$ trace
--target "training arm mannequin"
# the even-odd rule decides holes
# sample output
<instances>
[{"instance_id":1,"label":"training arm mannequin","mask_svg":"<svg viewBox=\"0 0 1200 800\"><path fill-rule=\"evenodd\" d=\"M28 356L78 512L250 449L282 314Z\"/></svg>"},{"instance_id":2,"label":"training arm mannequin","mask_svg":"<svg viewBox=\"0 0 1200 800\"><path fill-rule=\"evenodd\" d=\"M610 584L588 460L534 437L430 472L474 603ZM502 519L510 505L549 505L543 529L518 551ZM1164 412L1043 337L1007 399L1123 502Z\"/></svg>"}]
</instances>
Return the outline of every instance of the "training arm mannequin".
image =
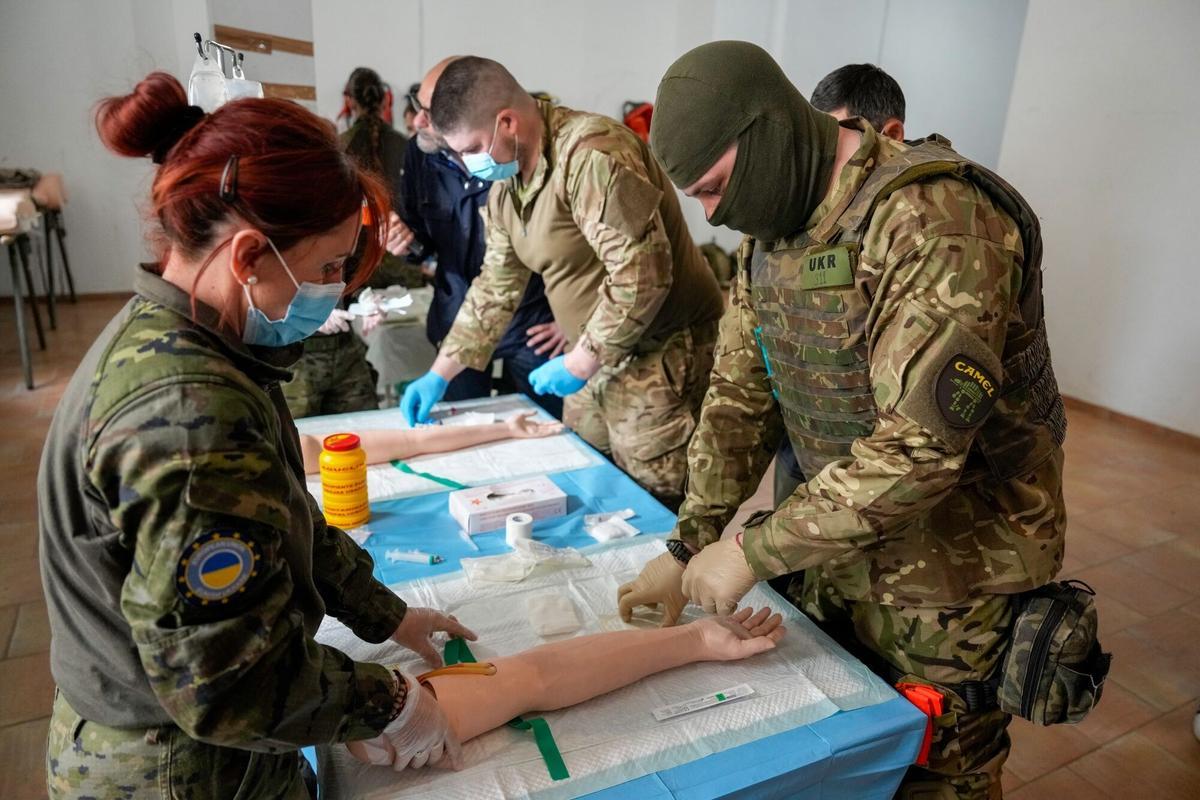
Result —
<instances>
[{"instance_id":1,"label":"training arm mannequin","mask_svg":"<svg viewBox=\"0 0 1200 800\"><path fill-rule=\"evenodd\" d=\"M772 649L784 634L781 617L764 608L756 613L747 608L727 617L707 617L681 627L629 630L584 636L546 644L516 655L491 660L497 669L494 675L443 675L430 678L424 683L433 691L461 742L501 726L520 714L564 708L623 687L659 672L699 661L722 661L742 659Z\"/></svg>"},{"instance_id":2,"label":"training arm mannequin","mask_svg":"<svg viewBox=\"0 0 1200 800\"><path fill-rule=\"evenodd\" d=\"M369 429L358 432L368 464L383 463L433 453L454 451L490 442L513 438L539 438L554 435L562 431L562 424L555 422L540 422L533 419L536 412L527 412L499 422L480 425L436 426L413 429ZM300 434L305 474L318 472L323 437Z\"/></svg>"}]
</instances>

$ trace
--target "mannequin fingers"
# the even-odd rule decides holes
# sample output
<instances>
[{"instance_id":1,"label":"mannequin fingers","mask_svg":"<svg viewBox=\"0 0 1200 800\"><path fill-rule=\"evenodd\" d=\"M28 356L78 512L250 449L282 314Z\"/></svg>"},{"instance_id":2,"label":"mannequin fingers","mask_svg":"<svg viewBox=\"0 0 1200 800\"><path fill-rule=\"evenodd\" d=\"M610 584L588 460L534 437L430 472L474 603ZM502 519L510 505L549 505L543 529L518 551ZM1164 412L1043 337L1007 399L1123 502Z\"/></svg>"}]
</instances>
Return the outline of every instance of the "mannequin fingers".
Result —
<instances>
[{"instance_id":1,"label":"mannequin fingers","mask_svg":"<svg viewBox=\"0 0 1200 800\"><path fill-rule=\"evenodd\" d=\"M769 607L765 607L744 618L743 624L753 635L758 635L754 633L755 629L760 627L771 616L771 611ZM739 615L744 611L754 611L748 608L738 612Z\"/></svg>"},{"instance_id":2,"label":"mannequin fingers","mask_svg":"<svg viewBox=\"0 0 1200 800\"><path fill-rule=\"evenodd\" d=\"M745 624L751 613L752 609L748 607L737 610L730 618L731 620L740 624Z\"/></svg>"}]
</instances>

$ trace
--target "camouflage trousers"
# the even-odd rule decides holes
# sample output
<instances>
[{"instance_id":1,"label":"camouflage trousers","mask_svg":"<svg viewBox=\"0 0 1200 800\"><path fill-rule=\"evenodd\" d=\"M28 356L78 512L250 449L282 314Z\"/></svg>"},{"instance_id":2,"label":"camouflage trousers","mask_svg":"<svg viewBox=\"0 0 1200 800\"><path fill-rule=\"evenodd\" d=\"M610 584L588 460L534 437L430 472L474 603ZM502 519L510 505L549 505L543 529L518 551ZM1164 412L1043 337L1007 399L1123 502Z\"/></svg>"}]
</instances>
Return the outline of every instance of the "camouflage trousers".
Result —
<instances>
[{"instance_id":1,"label":"camouflage trousers","mask_svg":"<svg viewBox=\"0 0 1200 800\"><path fill-rule=\"evenodd\" d=\"M935 685L942 692L944 713L934 719L934 733L927 767L910 767L895 797L916 800L940 798L968 798L978 800L1002 797L1001 772L1011 746L1006 729L1012 717L996 708L969 714L965 700L949 687L967 681L982 681L990 676L1003 654L1011 632L1013 601L1012 595L986 595L952 607L898 607L863 601L849 601L841 597L822 568L805 570L802 589L794 582L789 593L797 606L855 655L870 664L881 659L903 674L902 681Z\"/></svg>"},{"instance_id":2,"label":"camouflage trousers","mask_svg":"<svg viewBox=\"0 0 1200 800\"><path fill-rule=\"evenodd\" d=\"M49 728L47 751L47 787L50 800L293 800L312 800L301 778L299 751L272 754L210 745L191 739L174 726L140 729L117 729L82 719L57 691Z\"/></svg>"},{"instance_id":3,"label":"camouflage trousers","mask_svg":"<svg viewBox=\"0 0 1200 800\"><path fill-rule=\"evenodd\" d=\"M582 389L564 400L563 421L590 444L612 458L616 464L665 505L676 510L683 499L687 469L687 445L695 429L712 368L717 326L715 322L685 328L670 335L662 346L644 354L636 354L616 368L603 367Z\"/></svg>"},{"instance_id":4,"label":"camouflage trousers","mask_svg":"<svg viewBox=\"0 0 1200 800\"><path fill-rule=\"evenodd\" d=\"M376 391L377 375L366 359L367 346L355 332L350 331L331 335L316 335L305 340L303 355L293 368L294 378L281 386L293 418L376 409L379 405Z\"/></svg>"}]
</instances>

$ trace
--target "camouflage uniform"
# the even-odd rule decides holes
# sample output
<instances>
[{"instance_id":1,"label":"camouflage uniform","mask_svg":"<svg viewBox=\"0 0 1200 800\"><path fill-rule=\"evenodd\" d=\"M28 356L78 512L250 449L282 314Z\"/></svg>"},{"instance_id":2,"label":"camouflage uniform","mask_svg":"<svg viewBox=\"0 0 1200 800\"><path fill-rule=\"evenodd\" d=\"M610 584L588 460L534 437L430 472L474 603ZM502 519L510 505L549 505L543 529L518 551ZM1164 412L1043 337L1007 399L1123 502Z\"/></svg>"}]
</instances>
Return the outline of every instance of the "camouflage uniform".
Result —
<instances>
[{"instance_id":1,"label":"camouflage uniform","mask_svg":"<svg viewBox=\"0 0 1200 800\"><path fill-rule=\"evenodd\" d=\"M880 137L860 119L842 124L862 131L862 144L798 237L773 243L743 242L732 306L723 320L712 381L689 452L690 478L675 535L697 548L716 540L738 506L752 493L786 429L808 481L775 510L749 519L742 543L750 567L763 580L808 569L804 590L793 581L792 598L820 619L849 621L858 639L893 668L944 687L987 676L1008 634L1010 596L1048 583L1061 566L1065 520L1061 488L1063 416L1041 320L1040 237L1024 201L1002 201L960 170L961 158L937 141L918 151ZM1006 716L996 711L942 719L929 772L911 775L971 797L999 792L1000 767L1007 749ZM946 689L952 707L962 699Z\"/></svg>"},{"instance_id":2,"label":"camouflage uniform","mask_svg":"<svg viewBox=\"0 0 1200 800\"><path fill-rule=\"evenodd\" d=\"M135 281L136 295L103 332L80 365L58 406L43 454L38 489L42 575L52 631L51 668L59 688L46 760L52 797L140 798L145 797L231 798L300 797L297 747L376 736L395 714L393 676L381 665L357 662L312 638L326 612L343 620L365 641L385 641L403 619L406 604L373 578L373 560L342 531L327 525L304 484L298 437L279 388L299 348L251 349L218 333L217 313L201 305L191 321L188 295L154 275L141 271Z\"/></svg>"},{"instance_id":3,"label":"camouflage uniform","mask_svg":"<svg viewBox=\"0 0 1200 800\"><path fill-rule=\"evenodd\" d=\"M293 377L281 386L291 414L294 418L377 409L379 404L376 392L377 374L366 358L367 346L355 332L351 330L328 335L317 334L303 341L303 356L292 368Z\"/></svg>"},{"instance_id":4,"label":"camouflage uniform","mask_svg":"<svg viewBox=\"0 0 1200 800\"><path fill-rule=\"evenodd\" d=\"M540 102L545 127L542 155L528 184L517 178L493 184L487 207L487 248L480 275L473 283L440 352L464 366L483 370L520 302L531 273L542 275L550 306L570 345L583 347L604 365L587 390L565 402L564 418L596 447L610 453L635 479L675 506L683 492L686 441L693 430L711 350L712 326L722 313L722 299L715 278L688 234L675 191L644 143L614 120ZM681 360L664 352L688 339L700 351L691 358L688 372L670 374L653 366ZM637 410L621 406L638 396Z\"/></svg>"}]
</instances>

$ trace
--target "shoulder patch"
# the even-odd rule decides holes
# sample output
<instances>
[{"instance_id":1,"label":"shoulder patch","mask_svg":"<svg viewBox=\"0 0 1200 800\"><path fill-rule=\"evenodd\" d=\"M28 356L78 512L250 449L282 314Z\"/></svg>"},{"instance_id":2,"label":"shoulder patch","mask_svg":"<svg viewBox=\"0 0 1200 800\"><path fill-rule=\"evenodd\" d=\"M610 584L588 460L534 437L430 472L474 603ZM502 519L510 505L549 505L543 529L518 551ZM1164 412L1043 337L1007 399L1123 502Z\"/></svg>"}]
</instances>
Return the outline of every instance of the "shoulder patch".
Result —
<instances>
[{"instance_id":1,"label":"shoulder patch","mask_svg":"<svg viewBox=\"0 0 1200 800\"><path fill-rule=\"evenodd\" d=\"M205 606L214 603L224 603L245 590L252 579L257 576L261 554L257 543L236 532L228 530L218 530L202 535L185 550L177 566L177 590L188 605Z\"/></svg>"},{"instance_id":2,"label":"shoulder patch","mask_svg":"<svg viewBox=\"0 0 1200 800\"><path fill-rule=\"evenodd\" d=\"M937 405L943 416L951 426L959 428L970 428L980 423L992 409L998 397L1000 385L991 373L977 361L961 353L948 360L939 375L935 389Z\"/></svg>"}]
</instances>

